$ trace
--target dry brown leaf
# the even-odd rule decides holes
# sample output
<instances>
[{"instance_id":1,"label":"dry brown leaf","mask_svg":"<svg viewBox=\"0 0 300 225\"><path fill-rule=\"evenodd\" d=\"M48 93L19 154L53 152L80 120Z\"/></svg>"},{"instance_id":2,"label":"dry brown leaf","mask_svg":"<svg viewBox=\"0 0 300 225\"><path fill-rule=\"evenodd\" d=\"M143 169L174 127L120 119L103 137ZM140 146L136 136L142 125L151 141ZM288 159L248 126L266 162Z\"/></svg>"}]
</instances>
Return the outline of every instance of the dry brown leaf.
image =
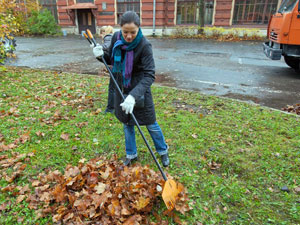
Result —
<instances>
[{"instance_id":1,"label":"dry brown leaf","mask_svg":"<svg viewBox=\"0 0 300 225\"><path fill-rule=\"evenodd\" d=\"M97 194L101 194L105 191L106 185L106 184L99 182L97 186L95 186L95 188L93 189L95 189Z\"/></svg>"},{"instance_id":2,"label":"dry brown leaf","mask_svg":"<svg viewBox=\"0 0 300 225\"><path fill-rule=\"evenodd\" d=\"M142 219L143 218L139 215L134 215L130 217L122 224L125 225L140 225L140 223L139 223Z\"/></svg>"},{"instance_id":3,"label":"dry brown leaf","mask_svg":"<svg viewBox=\"0 0 300 225\"><path fill-rule=\"evenodd\" d=\"M40 199L41 201L48 202L52 199L50 193L49 192L45 192L41 195Z\"/></svg>"},{"instance_id":4,"label":"dry brown leaf","mask_svg":"<svg viewBox=\"0 0 300 225\"><path fill-rule=\"evenodd\" d=\"M19 193L23 195L24 193L25 195L25 193L30 191L29 184L24 185L26 186L20 188L19 191L20 189Z\"/></svg>"},{"instance_id":5,"label":"dry brown leaf","mask_svg":"<svg viewBox=\"0 0 300 225\"><path fill-rule=\"evenodd\" d=\"M64 133L62 134L61 134L60 138L64 140L69 140L69 134L65 133Z\"/></svg>"},{"instance_id":6,"label":"dry brown leaf","mask_svg":"<svg viewBox=\"0 0 300 225\"><path fill-rule=\"evenodd\" d=\"M45 135L45 133L40 132L42 131L38 131L37 130L36 135L40 137L44 137Z\"/></svg>"},{"instance_id":7,"label":"dry brown leaf","mask_svg":"<svg viewBox=\"0 0 300 225\"><path fill-rule=\"evenodd\" d=\"M0 205L0 211L3 211L7 208L8 204L9 203L4 203Z\"/></svg>"},{"instance_id":8,"label":"dry brown leaf","mask_svg":"<svg viewBox=\"0 0 300 225\"><path fill-rule=\"evenodd\" d=\"M101 195L95 194L94 193L92 197L93 201L93 205L94 203L96 210L98 207L102 208L102 207L106 202L108 198L108 192L105 192Z\"/></svg>"},{"instance_id":9,"label":"dry brown leaf","mask_svg":"<svg viewBox=\"0 0 300 225\"><path fill-rule=\"evenodd\" d=\"M110 173L109 167L107 167L105 171L106 172L100 172L102 178L105 180L109 177Z\"/></svg>"},{"instance_id":10,"label":"dry brown leaf","mask_svg":"<svg viewBox=\"0 0 300 225\"><path fill-rule=\"evenodd\" d=\"M214 162L209 162L208 165L211 170L215 170L220 168L221 166L221 164Z\"/></svg>"},{"instance_id":11,"label":"dry brown leaf","mask_svg":"<svg viewBox=\"0 0 300 225\"><path fill-rule=\"evenodd\" d=\"M67 221L72 219L74 217L74 213L69 213L65 215L63 219L63 223L66 224Z\"/></svg>"},{"instance_id":12,"label":"dry brown leaf","mask_svg":"<svg viewBox=\"0 0 300 225\"><path fill-rule=\"evenodd\" d=\"M300 193L300 186L298 187L297 187L294 189L296 193Z\"/></svg>"},{"instance_id":13,"label":"dry brown leaf","mask_svg":"<svg viewBox=\"0 0 300 225\"><path fill-rule=\"evenodd\" d=\"M40 181L36 180L32 182L32 186L35 187L39 186L41 183Z\"/></svg>"},{"instance_id":14,"label":"dry brown leaf","mask_svg":"<svg viewBox=\"0 0 300 225\"><path fill-rule=\"evenodd\" d=\"M26 196L24 195L19 195L16 200L16 202L17 204L23 201Z\"/></svg>"},{"instance_id":15,"label":"dry brown leaf","mask_svg":"<svg viewBox=\"0 0 300 225\"><path fill-rule=\"evenodd\" d=\"M65 190L67 190L63 187L60 186L62 185L56 185L53 191L52 190L52 195L53 195L57 202L62 202L65 198Z\"/></svg>"},{"instance_id":16,"label":"dry brown leaf","mask_svg":"<svg viewBox=\"0 0 300 225\"><path fill-rule=\"evenodd\" d=\"M192 134L192 137L195 139L199 138L198 137L198 135L196 134Z\"/></svg>"},{"instance_id":17,"label":"dry brown leaf","mask_svg":"<svg viewBox=\"0 0 300 225\"><path fill-rule=\"evenodd\" d=\"M66 170L64 177L65 175L65 178L73 177L77 176L80 172L79 168L75 166L76 167L71 167L67 169L67 172Z\"/></svg>"}]
</instances>

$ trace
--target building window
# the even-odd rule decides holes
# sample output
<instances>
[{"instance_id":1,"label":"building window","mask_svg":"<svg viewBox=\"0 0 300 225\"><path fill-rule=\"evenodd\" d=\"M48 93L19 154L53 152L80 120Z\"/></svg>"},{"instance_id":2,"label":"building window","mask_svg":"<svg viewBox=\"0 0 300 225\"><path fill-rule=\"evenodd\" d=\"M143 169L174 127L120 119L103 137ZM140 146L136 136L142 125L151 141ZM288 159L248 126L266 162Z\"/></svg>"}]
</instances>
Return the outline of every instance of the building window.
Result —
<instances>
[{"instance_id":1,"label":"building window","mask_svg":"<svg viewBox=\"0 0 300 225\"><path fill-rule=\"evenodd\" d=\"M281 12L291 12L294 8L297 3L297 1L295 0L287 0L283 2L280 7L278 11Z\"/></svg>"},{"instance_id":2,"label":"building window","mask_svg":"<svg viewBox=\"0 0 300 225\"><path fill-rule=\"evenodd\" d=\"M118 25L120 22L120 18L124 12L129 11L133 11L137 13L140 17L140 0L117 0L117 11Z\"/></svg>"},{"instance_id":3,"label":"building window","mask_svg":"<svg viewBox=\"0 0 300 225\"><path fill-rule=\"evenodd\" d=\"M277 7L278 3L279 0L236 0L235 3L234 9L233 24L238 25L264 24L268 24L270 18L272 14L276 12Z\"/></svg>"},{"instance_id":4,"label":"building window","mask_svg":"<svg viewBox=\"0 0 300 225\"><path fill-rule=\"evenodd\" d=\"M199 0L178 0L177 7L177 25L186 24L184 25L193 24L198 24L199 22ZM213 13L214 5L214 1L212 0L205 0L205 8L204 23L209 25L212 24Z\"/></svg>"},{"instance_id":5,"label":"building window","mask_svg":"<svg viewBox=\"0 0 300 225\"><path fill-rule=\"evenodd\" d=\"M46 8L51 12L54 17L56 21L57 22L58 22L58 18L57 7L56 0L39 0L39 4L44 8ZM26 0L25 1L26 3Z\"/></svg>"},{"instance_id":6,"label":"building window","mask_svg":"<svg viewBox=\"0 0 300 225\"><path fill-rule=\"evenodd\" d=\"M94 3L94 0L76 0L76 3Z\"/></svg>"},{"instance_id":7,"label":"building window","mask_svg":"<svg viewBox=\"0 0 300 225\"><path fill-rule=\"evenodd\" d=\"M204 23L207 25L212 25L213 18L214 8L214 1L212 0L205 0L205 12Z\"/></svg>"}]
</instances>

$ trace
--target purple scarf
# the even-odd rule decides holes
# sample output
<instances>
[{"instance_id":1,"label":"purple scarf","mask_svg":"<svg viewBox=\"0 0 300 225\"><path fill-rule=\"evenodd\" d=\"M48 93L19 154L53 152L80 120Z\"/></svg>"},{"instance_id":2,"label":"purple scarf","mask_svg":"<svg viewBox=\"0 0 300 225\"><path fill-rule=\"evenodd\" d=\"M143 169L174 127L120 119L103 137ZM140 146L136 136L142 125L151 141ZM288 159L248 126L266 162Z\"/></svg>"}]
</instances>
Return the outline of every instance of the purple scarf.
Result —
<instances>
[{"instance_id":1,"label":"purple scarf","mask_svg":"<svg viewBox=\"0 0 300 225\"><path fill-rule=\"evenodd\" d=\"M122 73L123 79L123 84L125 88L129 87L131 83L131 79L133 68L134 53L134 49L137 47L141 40L143 36L140 27L137 35L133 41L129 43L125 41L121 32L121 30L119 33L117 37L117 41L115 43L113 47L112 53L113 71L115 73ZM123 60L122 59L122 51L120 50L125 50L125 56Z\"/></svg>"}]
</instances>

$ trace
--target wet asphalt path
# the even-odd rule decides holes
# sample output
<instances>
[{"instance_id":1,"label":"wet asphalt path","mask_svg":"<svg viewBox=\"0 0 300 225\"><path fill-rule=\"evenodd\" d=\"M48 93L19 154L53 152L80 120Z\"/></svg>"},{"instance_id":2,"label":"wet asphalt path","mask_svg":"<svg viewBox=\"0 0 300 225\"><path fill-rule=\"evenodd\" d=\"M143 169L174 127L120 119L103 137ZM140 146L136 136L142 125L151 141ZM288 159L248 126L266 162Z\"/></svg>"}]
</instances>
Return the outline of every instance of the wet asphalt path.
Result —
<instances>
[{"instance_id":1,"label":"wet asphalt path","mask_svg":"<svg viewBox=\"0 0 300 225\"><path fill-rule=\"evenodd\" d=\"M164 85L186 89L199 91L206 94L221 96L237 99L249 101L262 105L279 109L288 105L300 103L300 74L289 68L283 61L272 61L265 57L262 50L262 43L258 42L224 42L193 40L183 40L153 39L149 38L153 46L153 50L156 64L157 83ZM17 59L9 61L8 64L16 66L23 66L33 68L50 69L75 72L79 73L98 74L104 66L94 59L92 52L86 40L79 36L67 36L69 37L49 38L27 38L21 37L17 38Z\"/></svg>"}]
</instances>

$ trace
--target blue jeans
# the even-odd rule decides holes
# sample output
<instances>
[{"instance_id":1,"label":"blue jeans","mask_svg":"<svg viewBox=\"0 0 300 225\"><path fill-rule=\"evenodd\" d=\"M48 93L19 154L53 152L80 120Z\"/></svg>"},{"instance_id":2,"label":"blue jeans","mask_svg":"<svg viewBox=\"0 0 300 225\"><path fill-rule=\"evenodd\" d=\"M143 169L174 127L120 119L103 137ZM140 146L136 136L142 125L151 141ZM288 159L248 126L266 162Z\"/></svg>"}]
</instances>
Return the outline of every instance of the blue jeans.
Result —
<instances>
[{"instance_id":1,"label":"blue jeans","mask_svg":"<svg viewBox=\"0 0 300 225\"><path fill-rule=\"evenodd\" d=\"M146 126L151 137L154 143L156 150L160 156L168 153L168 146L166 143L161 129L157 122L153 123L155 124L148 125ZM126 157L132 159L136 157L137 157L137 150L135 136L135 130L133 125L128 125L124 124L125 141L126 151Z\"/></svg>"}]
</instances>

